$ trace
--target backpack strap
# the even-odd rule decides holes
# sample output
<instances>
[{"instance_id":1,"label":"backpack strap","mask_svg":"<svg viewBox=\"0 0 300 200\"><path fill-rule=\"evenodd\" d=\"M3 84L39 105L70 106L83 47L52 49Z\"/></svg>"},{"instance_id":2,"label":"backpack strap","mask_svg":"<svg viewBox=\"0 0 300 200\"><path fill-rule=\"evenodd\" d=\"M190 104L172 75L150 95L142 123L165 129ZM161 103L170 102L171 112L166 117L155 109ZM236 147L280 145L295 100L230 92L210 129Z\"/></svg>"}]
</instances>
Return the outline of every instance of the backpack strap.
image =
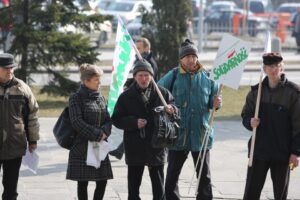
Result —
<instances>
[{"instance_id":1,"label":"backpack strap","mask_svg":"<svg viewBox=\"0 0 300 200\"><path fill-rule=\"evenodd\" d=\"M170 86L169 91L172 93L174 85L175 80L176 80L179 68L180 67L176 67L172 69L172 78Z\"/></svg>"}]
</instances>

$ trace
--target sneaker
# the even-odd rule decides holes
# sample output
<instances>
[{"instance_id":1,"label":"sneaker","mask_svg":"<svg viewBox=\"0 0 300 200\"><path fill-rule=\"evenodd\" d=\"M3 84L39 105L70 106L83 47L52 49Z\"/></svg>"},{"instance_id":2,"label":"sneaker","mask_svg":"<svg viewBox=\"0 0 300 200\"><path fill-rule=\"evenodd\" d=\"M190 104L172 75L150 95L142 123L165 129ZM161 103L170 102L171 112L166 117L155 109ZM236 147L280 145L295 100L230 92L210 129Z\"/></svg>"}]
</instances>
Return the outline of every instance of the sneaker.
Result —
<instances>
[{"instance_id":1,"label":"sneaker","mask_svg":"<svg viewBox=\"0 0 300 200\"><path fill-rule=\"evenodd\" d=\"M124 154L116 149L114 150L109 152L109 155L113 156L120 160L122 159L123 155Z\"/></svg>"}]
</instances>

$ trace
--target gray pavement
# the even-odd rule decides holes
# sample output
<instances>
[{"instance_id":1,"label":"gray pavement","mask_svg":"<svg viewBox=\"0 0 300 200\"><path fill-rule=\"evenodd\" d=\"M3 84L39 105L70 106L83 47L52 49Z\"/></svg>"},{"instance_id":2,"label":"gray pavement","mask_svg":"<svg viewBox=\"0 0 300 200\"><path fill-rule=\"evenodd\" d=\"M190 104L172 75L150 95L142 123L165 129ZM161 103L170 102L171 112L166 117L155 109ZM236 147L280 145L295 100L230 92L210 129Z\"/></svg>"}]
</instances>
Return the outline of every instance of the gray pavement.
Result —
<instances>
[{"instance_id":1,"label":"gray pavement","mask_svg":"<svg viewBox=\"0 0 300 200\"><path fill-rule=\"evenodd\" d=\"M57 118L40 118L41 128L41 139L38 144L38 152L40 159L38 173L35 175L23 166L21 168L19 183L19 200L76 200L76 182L65 179L68 155L68 151L59 147L56 142L52 134L52 128ZM212 178L214 199L241 199L243 194L247 166L246 147L247 141L251 133L243 128L240 121L215 121L214 125L216 138L213 149L211 152L211 172ZM123 158L120 162L111 156L112 168L113 166L114 179L108 181L108 183L104 199L107 200L123 200L127 199L127 169ZM197 181L194 178L190 194L188 190L194 167L192 162L191 155L185 164L180 177L179 186L182 199L194 199L194 189ZM300 200L300 192L299 188L300 182L300 169L296 168L291 174L291 179L289 191L289 199L296 199ZM152 199L151 184L147 170L145 170L141 188L141 199L148 200ZM272 186L269 175L268 176L261 199L273 199ZM114 129L111 139L113 146L117 146L120 140L121 132ZM92 199L93 190L95 185L92 182L89 187L89 199ZM2 185L0 191L2 193Z\"/></svg>"}]
</instances>

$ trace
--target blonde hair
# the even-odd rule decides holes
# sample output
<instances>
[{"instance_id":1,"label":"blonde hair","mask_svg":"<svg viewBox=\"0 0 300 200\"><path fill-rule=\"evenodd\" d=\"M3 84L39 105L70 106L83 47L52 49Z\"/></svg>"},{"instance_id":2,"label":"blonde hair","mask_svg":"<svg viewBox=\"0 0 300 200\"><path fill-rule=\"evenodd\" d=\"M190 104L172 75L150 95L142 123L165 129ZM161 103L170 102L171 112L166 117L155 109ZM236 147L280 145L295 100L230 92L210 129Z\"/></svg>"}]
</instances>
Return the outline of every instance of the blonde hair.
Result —
<instances>
[{"instance_id":1,"label":"blonde hair","mask_svg":"<svg viewBox=\"0 0 300 200\"><path fill-rule=\"evenodd\" d=\"M99 77L103 75L103 70L97 66L95 65L85 63L80 66L80 78L82 82L87 81L85 80L90 80L91 78L95 76Z\"/></svg>"}]
</instances>

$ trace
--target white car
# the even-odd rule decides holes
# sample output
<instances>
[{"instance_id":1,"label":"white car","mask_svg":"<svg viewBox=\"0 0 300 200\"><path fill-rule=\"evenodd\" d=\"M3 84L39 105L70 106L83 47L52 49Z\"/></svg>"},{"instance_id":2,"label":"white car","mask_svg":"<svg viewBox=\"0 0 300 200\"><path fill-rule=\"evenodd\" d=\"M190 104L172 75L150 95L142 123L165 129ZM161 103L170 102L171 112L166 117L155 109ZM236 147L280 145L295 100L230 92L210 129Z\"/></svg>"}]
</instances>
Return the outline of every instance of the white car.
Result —
<instances>
[{"instance_id":1,"label":"white car","mask_svg":"<svg viewBox=\"0 0 300 200\"><path fill-rule=\"evenodd\" d=\"M215 1L211 3L207 8L207 13L208 15L214 12L217 12L221 10L222 9L226 9L231 10L237 8L237 4L236 6L235 2L231 1Z\"/></svg>"},{"instance_id":2,"label":"white car","mask_svg":"<svg viewBox=\"0 0 300 200\"><path fill-rule=\"evenodd\" d=\"M148 12L151 11L153 5L151 1L131 1L121 0L123 1L119 1L113 2L108 6L106 10L101 10L103 11L99 14L106 15L111 15L115 17L112 21L113 30L116 30L117 24L118 23L117 16L120 16L125 24L126 24L133 20L138 16L142 15L144 12Z\"/></svg>"},{"instance_id":3,"label":"white car","mask_svg":"<svg viewBox=\"0 0 300 200\"><path fill-rule=\"evenodd\" d=\"M300 8L300 3L284 3L280 5L276 11L276 12L281 13L289 13L291 14L296 13L298 8Z\"/></svg>"},{"instance_id":4,"label":"white car","mask_svg":"<svg viewBox=\"0 0 300 200\"><path fill-rule=\"evenodd\" d=\"M99 24L97 29L91 22L90 27L91 32L87 32L82 29L76 27L70 24L59 28L58 31L66 33L77 33L84 34L84 36L88 37L93 44L94 42L97 46L101 46L101 45L106 43L111 37L112 33L112 25L110 21L109 20L105 20L105 21ZM84 14L89 15L94 14L95 12L91 10L92 11L83 11Z\"/></svg>"}]
</instances>

